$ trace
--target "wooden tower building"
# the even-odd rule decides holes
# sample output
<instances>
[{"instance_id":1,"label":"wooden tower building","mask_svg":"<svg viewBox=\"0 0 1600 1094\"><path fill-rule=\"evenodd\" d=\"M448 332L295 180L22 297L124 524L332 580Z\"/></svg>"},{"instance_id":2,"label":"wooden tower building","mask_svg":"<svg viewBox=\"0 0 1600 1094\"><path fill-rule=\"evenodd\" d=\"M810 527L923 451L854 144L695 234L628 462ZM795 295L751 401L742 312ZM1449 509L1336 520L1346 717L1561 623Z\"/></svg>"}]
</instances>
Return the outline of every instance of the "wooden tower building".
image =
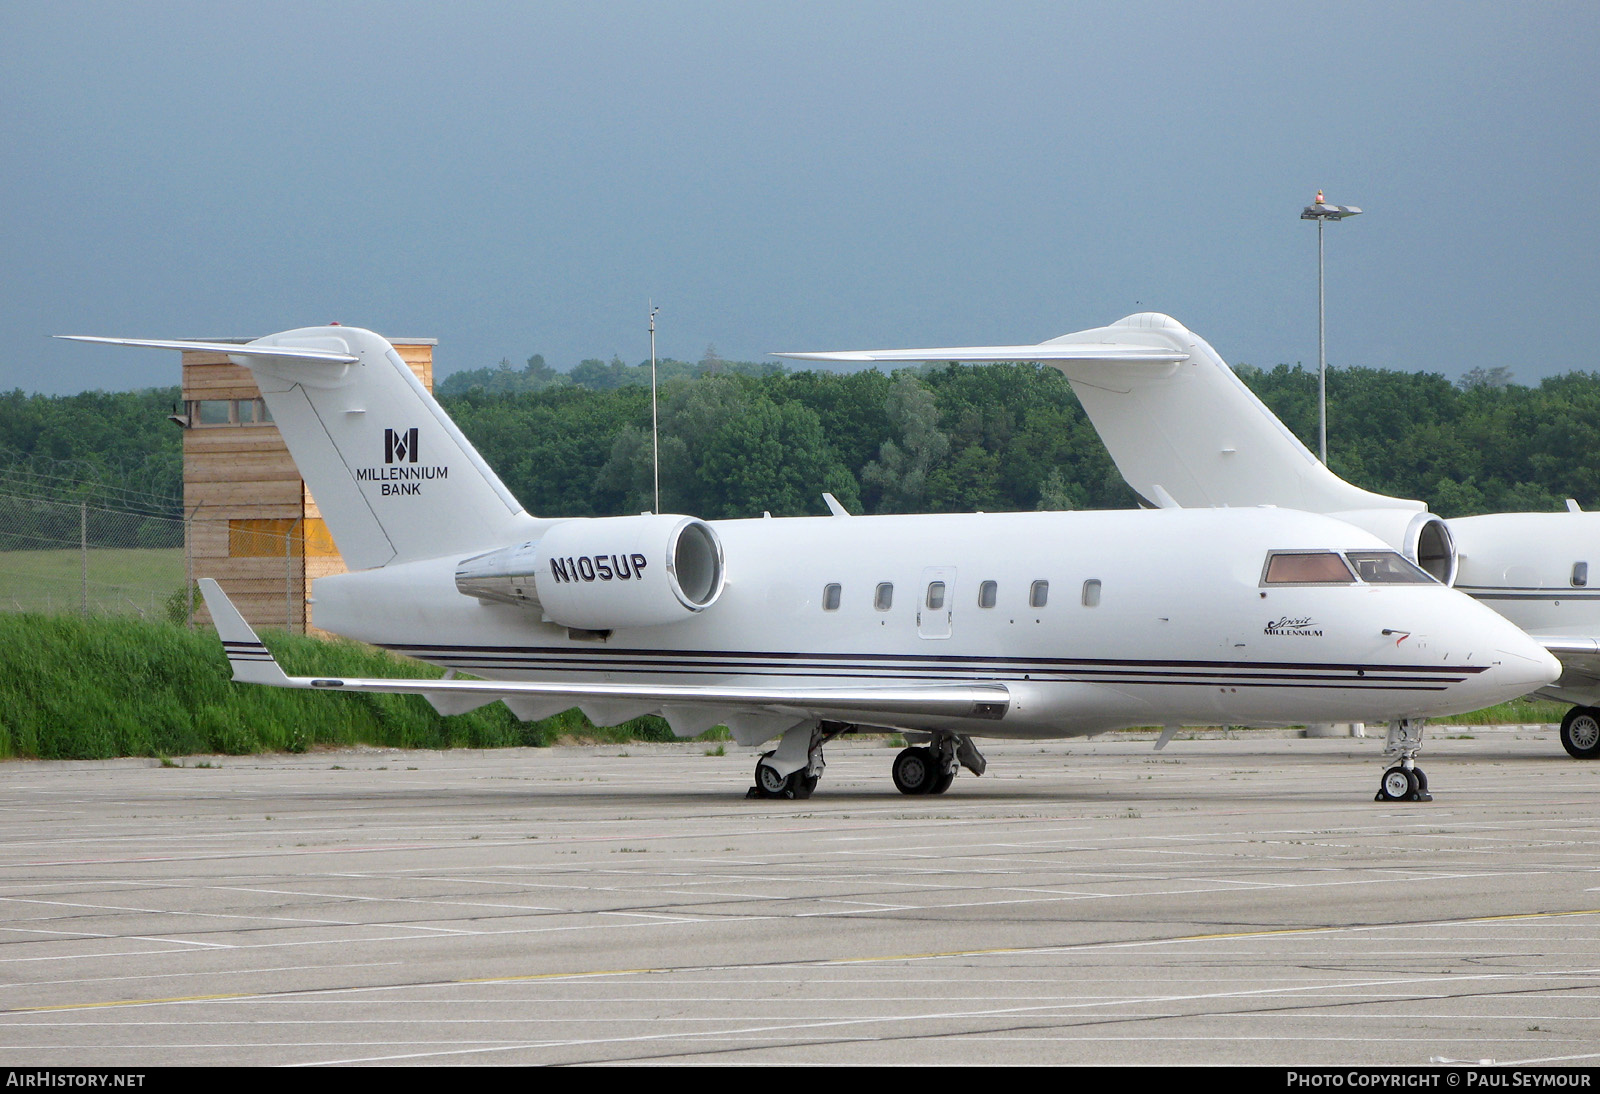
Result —
<instances>
[{"instance_id":1,"label":"wooden tower building","mask_svg":"<svg viewBox=\"0 0 1600 1094\"><path fill-rule=\"evenodd\" d=\"M183 414L174 417L184 428L184 500L186 523L186 561L190 578L215 577L251 625L305 633L309 624L307 601L311 579L346 570L314 499L297 470L248 369L233 364L221 348L218 352L185 351L182 372ZM431 393L434 339L390 339L399 354ZM202 604L195 619L210 622Z\"/></svg>"}]
</instances>

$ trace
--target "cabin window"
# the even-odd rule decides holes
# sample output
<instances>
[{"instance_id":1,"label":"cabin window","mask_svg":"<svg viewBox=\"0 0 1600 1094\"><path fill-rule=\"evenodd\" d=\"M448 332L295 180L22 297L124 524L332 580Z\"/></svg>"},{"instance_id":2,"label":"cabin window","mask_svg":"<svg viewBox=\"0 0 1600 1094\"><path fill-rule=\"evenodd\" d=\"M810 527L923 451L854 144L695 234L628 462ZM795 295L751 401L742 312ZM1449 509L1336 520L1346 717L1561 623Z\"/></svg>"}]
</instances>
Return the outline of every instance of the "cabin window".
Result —
<instances>
[{"instance_id":1,"label":"cabin window","mask_svg":"<svg viewBox=\"0 0 1600 1094\"><path fill-rule=\"evenodd\" d=\"M1332 552L1277 552L1269 555L1263 577L1263 584L1350 584L1356 580L1342 556Z\"/></svg>"},{"instance_id":2,"label":"cabin window","mask_svg":"<svg viewBox=\"0 0 1600 1094\"><path fill-rule=\"evenodd\" d=\"M1435 584L1434 578L1396 552L1390 551L1347 552L1346 556L1362 581L1372 583Z\"/></svg>"},{"instance_id":3,"label":"cabin window","mask_svg":"<svg viewBox=\"0 0 1600 1094\"><path fill-rule=\"evenodd\" d=\"M979 608L991 609L995 607L997 600L997 582L993 580L986 580L979 586L978 601Z\"/></svg>"},{"instance_id":4,"label":"cabin window","mask_svg":"<svg viewBox=\"0 0 1600 1094\"><path fill-rule=\"evenodd\" d=\"M1100 605L1102 584L1101 579L1089 579L1084 582L1082 592L1082 604L1086 607L1094 607Z\"/></svg>"},{"instance_id":5,"label":"cabin window","mask_svg":"<svg viewBox=\"0 0 1600 1094\"><path fill-rule=\"evenodd\" d=\"M1041 608L1047 605L1049 590L1049 582L1045 580L1037 580L1031 584L1029 598L1029 605L1033 608Z\"/></svg>"},{"instance_id":6,"label":"cabin window","mask_svg":"<svg viewBox=\"0 0 1600 1094\"><path fill-rule=\"evenodd\" d=\"M840 607L842 590L839 583L831 583L826 585L823 593L822 606L824 611L836 611Z\"/></svg>"},{"instance_id":7,"label":"cabin window","mask_svg":"<svg viewBox=\"0 0 1600 1094\"><path fill-rule=\"evenodd\" d=\"M1579 561L1574 563L1572 571L1571 582L1572 586L1577 587L1587 587L1588 570L1587 561Z\"/></svg>"},{"instance_id":8,"label":"cabin window","mask_svg":"<svg viewBox=\"0 0 1600 1094\"><path fill-rule=\"evenodd\" d=\"M874 601L874 607L879 611L887 611L891 609L893 597L893 583L881 583L876 586Z\"/></svg>"},{"instance_id":9,"label":"cabin window","mask_svg":"<svg viewBox=\"0 0 1600 1094\"><path fill-rule=\"evenodd\" d=\"M942 610L945 602L946 588L945 583L941 581L935 581L928 584L926 596L926 607L931 611Z\"/></svg>"}]
</instances>

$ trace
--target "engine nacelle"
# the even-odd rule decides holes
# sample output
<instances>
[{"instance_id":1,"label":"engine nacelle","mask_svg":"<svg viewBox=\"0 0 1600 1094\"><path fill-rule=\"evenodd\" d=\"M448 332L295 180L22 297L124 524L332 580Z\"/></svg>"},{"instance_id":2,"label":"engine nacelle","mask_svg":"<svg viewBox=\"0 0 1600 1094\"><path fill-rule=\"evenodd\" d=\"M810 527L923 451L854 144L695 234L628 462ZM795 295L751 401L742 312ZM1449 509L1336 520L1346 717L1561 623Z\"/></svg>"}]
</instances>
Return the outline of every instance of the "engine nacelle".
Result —
<instances>
[{"instance_id":1,"label":"engine nacelle","mask_svg":"<svg viewBox=\"0 0 1600 1094\"><path fill-rule=\"evenodd\" d=\"M1425 571L1445 585L1453 585L1457 577L1458 557L1455 542L1445 521L1430 512L1396 508L1333 512L1328 515L1369 531L1394 547Z\"/></svg>"},{"instance_id":2,"label":"engine nacelle","mask_svg":"<svg viewBox=\"0 0 1600 1094\"><path fill-rule=\"evenodd\" d=\"M463 559L456 568L456 586L461 593L483 600L541 610L544 619L576 630L601 631L676 622L706 609L720 597L725 581L722 545L713 528L699 519L678 515L645 515L632 517L576 518L555 525L539 539Z\"/></svg>"}]
</instances>

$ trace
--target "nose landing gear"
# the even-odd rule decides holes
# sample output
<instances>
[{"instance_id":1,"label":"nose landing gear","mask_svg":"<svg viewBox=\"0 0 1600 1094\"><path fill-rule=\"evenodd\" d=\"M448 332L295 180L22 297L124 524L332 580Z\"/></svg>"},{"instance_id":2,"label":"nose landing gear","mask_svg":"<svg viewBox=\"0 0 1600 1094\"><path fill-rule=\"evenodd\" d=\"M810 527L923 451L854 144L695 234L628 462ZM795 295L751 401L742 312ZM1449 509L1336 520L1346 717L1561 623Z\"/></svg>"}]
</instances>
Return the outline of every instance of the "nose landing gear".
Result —
<instances>
[{"instance_id":1,"label":"nose landing gear","mask_svg":"<svg viewBox=\"0 0 1600 1094\"><path fill-rule=\"evenodd\" d=\"M1399 756L1399 762L1387 769L1381 778L1379 790L1374 800L1380 802L1408 801L1421 802L1434 800L1428 789L1427 775L1414 762L1421 747L1424 723L1422 719L1403 719L1389 723L1388 737L1383 755L1387 758Z\"/></svg>"}]
</instances>

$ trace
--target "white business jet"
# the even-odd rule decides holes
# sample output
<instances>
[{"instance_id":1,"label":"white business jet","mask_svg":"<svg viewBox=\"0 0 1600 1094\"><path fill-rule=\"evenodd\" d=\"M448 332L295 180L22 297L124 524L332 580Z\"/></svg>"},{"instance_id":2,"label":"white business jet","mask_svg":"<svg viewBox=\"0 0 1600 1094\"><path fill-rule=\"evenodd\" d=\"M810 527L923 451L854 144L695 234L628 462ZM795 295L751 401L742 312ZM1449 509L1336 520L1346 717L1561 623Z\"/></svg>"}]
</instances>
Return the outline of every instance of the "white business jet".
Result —
<instances>
[{"instance_id":1,"label":"white business jet","mask_svg":"<svg viewBox=\"0 0 1600 1094\"><path fill-rule=\"evenodd\" d=\"M1330 515L1373 532L1432 575L1494 608L1533 636L1562 662L1562 676L1539 693L1575 704L1561 724L1561 743L1574 758L1600 758L1600 586L1589 586L1590 561L1600 562L1600 513L1583 512L1570 500L1566 513L1508 513L1442 520L1422 503L1375 494L1352 485L1328 470L1235 375L1211 346L1168 315L1142 312L1108 326L1065 335L1037 346L981 347L807 355L811 359L862 361L954 360L959 361L1039 360L1063 371L1128 484L1154 506L1210 507L1271 505ZM1100 359L1072 355L1097 348L1105 352Z\"/></svg>"},{"instance_id":2,"label":"white business jet","mask_svg":"<svg viewBox=\"0 0 1600 1094\"><path fill-rule=\"evenodd\" d=\"M299 678L286 676L213 580L201 586L238 680L294 688L423 694L440 712L457 713L499 700L528 720L576 706L600 726L658 712L684 738L722 723L746 747L779 739L757 762L753 796L809 797L824 767L823 744L844 732L903 732L911 743L893 762L894 783L904 794L944 793L960 766L980 775L986 766L973 737L1042 738L1089 735L1135 725L1205 724L1274 725L1349 719L1390 722L1397 761L1382 775L1382 798L1426 800L1427 778L1414 764L1424 717L1482 707L1549 683L1557 663L1509 622L1432 579L1371 533L1323 516L1272 509L924 516L834 516L706 522L683 514L564 519L527 514L380 335L332 325L277 334L243 345L94 338L123 344L220 351L250 370L351 571L317 580L311 600L315 625L482 679ZM1187 351L1093 347L1071 351L1079 359L1176 365Z\"/></svg>"}]
</instances>

